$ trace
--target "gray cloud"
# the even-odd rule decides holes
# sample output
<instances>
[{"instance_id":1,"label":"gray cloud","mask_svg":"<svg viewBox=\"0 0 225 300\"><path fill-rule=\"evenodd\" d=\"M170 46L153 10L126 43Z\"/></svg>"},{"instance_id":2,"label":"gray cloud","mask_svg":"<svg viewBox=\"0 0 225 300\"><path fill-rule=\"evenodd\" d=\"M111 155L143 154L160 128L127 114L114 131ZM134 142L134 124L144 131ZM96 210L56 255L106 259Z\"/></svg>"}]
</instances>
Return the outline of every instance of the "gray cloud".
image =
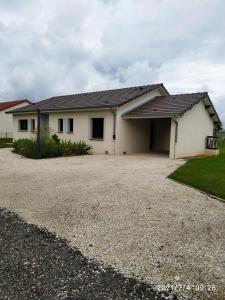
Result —
<instances>
[{"instance_id":1,"label":"gray cloud","mask_svg":"<svg viewBox=\"0 0 225 300\"><path fill-rule=\"evenodd\" d=\"M29 0L0 1L0 52L1 56L0 71L1 82L0 89L0 99L4 100L24 97L36 100L59 94L66 94L85 91L157 82L164 82L170 92L175 93L208 90L213 101L225 124L225 92L224 88L225 76L225 20L224 16L225 2L221 0L210 1L206 0L189 1L123 0L68 0L64 3L60 0L39 1Z\"/></svg>"}]
</instances>

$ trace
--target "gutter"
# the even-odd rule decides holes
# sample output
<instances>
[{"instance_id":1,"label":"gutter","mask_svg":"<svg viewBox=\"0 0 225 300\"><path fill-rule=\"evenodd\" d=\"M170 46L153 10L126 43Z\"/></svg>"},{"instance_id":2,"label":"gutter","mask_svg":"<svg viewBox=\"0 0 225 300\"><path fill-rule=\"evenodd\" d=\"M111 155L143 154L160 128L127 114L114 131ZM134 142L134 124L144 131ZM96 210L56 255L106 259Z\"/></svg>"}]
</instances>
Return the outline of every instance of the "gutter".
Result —
<instances>
[{"instance_id":1,"label":"gutter","mask_svg":"<svg viewBox=\"0 0 225 300\"><path fill-rule=\"evenodd\" d=\"M90 111L98 109L105 110L109 110L115 108L115 106L93 106L95 107L86 108L88 107L73 108L55 109L51 109L41 110L42 113L46 113L63 112L68 112L75 111L73 112L86 111ZM6 112L9 114L36 114L37 110L36 108L35 110L25 111L13 111L13 110Z\"/></svg>"},{"instance_id":2,"label":"gutter","mask_svg":"<svg viewBox=\"0 0 225 300\"><path fill-rule=\"evenodd\" d=\"M115 148L116 144L116 120L117 112L115 110L111 110L111 111L113 115L113 133L112 137L113 143L113 147L112 151L113 155L117 154L114 152L116 152Z\"/></svg>"}]
</instances>

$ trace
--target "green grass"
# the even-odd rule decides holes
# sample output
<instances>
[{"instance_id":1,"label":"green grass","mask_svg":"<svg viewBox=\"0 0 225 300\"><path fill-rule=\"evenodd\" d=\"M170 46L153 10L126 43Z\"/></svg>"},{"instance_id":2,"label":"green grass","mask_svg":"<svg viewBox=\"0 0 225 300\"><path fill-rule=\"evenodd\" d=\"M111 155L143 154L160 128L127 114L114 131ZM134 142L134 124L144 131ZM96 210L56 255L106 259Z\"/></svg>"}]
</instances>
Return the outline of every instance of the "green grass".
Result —
<instances>
[{"instance_id":1,"label":"green grass","mask_svg":"<svg viewBox=\"0 0 225 300\"><path fill-rule=\"evenodd\" d=\"M12 147L12 144L13 140L11 138L7 139L3 138L0 138L0 148L8 148Z\"/></svg>"},{"instance_id":2,"label":"green grass","mask_svg":"<svg viewBox=\"0 0 225 300\"><path fill-rule=\"evenodd\" d=\"M216 196L225 199L225 140L221 139L219 142L220 155L215 157L205 157L193 159L188 161L168 176L169 178L196 188L205 192Z\"/></svg>"},{"instance_id":3,"label":"green grass","mask_svg":"<svg viewBox=\"0 0 225 300\"><path fill-rule=\"evenodd\" d=\"M218 145L220 152L220 154L225 154L225 138L219 138L218 141Z\"/></svg>"}]
</instances>

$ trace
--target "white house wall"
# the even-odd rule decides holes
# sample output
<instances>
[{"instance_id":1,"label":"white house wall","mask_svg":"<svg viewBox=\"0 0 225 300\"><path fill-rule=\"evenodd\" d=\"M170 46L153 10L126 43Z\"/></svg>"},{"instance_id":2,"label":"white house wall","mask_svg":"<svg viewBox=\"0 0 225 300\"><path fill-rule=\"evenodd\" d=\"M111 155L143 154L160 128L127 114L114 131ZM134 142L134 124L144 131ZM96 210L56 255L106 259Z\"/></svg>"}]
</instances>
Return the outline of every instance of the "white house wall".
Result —
<instances>
[{"instance_id":1,"label":"white house wall","mask_svg":"<svg viewBox=\"0 0 225 300\"><path fill-rule=\"evenodd\" d=\"M0 138L5 138L7 132L7 137L12 138L13 134L13 115L11 114L7 114L6 112L11 110L26 106L30 103L27 102L24 102L7 109L0 111Z\"/></svg>"},{"instance_id":2,"label":"white house wall","mask_svg":"<svg viewBox=\"0 0 225 300\"><path fill-rule=\"evenodd\" d=\"M88 144L93 146L95 153L105 153L107 150L111 155L113 151L113 115L111 111L102 110L104 111L90 111L82 112L60 113L49 113L49 125L51 133L52 134L56 133L60 139L67 140L76 141L84 141ZM90 139L90 117L104 117L104 140L94 140ZM73 118L74 122L74 133L67 133L68 129L67 126L67 122L68 118ZM64 119L64 133L58 133L58 121L59 117Z\"/></svg>"},{"instance_id":3,"label":"white house wall","mask_svg":"<svg viewBox=\"0 0 225 300\"><path fill-rule=\"evenodd\" d=\"M195 105L192 109L188 111L180 118L178 118L178 135L177 142L175 146L175 157L178 158L192 156L200 155L204 154L205 145L207 136L213 135L214 126L213 121L208 112L205 108L205 105L201 102ZM174 141L175 140L171 141L171 146L174 145ZM175 125L173 124L173 130L175 130ZM175 134L173 132L172 136L175 138Z\"/></svg>"},{"instance_id":4,"label":"white house wall","mask_svg":"<svg viewBox=\"0 0 225 300\"><path fill-rule=\"evenodd\" d=\"M74 112L49 113L49 135L57 134L61 140L70 140L76 142L80 141L84 141L88 144L93 146L94 150L94 153L105 153L107 150L109 154L113 152L113 115L111 111L103 111L96 111ZM14 139L25 138L34 138L35 136L30 130L31 119L35 119L35 123L37 127L37 116L32 114L27 114L25 115L14 115ZM99 140L94 140L90 139L90 117L104 117L104 137L103 141ZM29 127L27 132L18 132L18 119L28 119L28 123ZM69 118L73 118L74 122L74 133L67 133L68 129L67 124ZM64 122L64 132L59 134L58 129L58 119L63 118Z\"/></svg>"},{"instance_id":5,"label":"white house wall","mask_svg":"<svg viewBox=\"0 0 225 300\"><path fill-rule=\"evenodd\" d=\"M18 139L27 138L31 139L35 138L35 134L31 132L31 119L35 119L35 123L37 127L37 115L35 114L21 114L19 115L14 115L13 118L13 139L17 140ZM22 119L24 119L28 120L28 131L19 131L18 126L18 121Z\"/></svg>"},{"instance_id":6,"label":"white house wall","mask_svg":"<svg viewBox=\"0 0 225 300\"><path fill-rule=\"evenodd\" d=\"M175 150L176 146L175 139L175 135L176 125L174 120L172 119L171 118L171 123L170 138L170 146L169 157L172 159L176 158L175 157Z\"/></svg>"}]
</instances>

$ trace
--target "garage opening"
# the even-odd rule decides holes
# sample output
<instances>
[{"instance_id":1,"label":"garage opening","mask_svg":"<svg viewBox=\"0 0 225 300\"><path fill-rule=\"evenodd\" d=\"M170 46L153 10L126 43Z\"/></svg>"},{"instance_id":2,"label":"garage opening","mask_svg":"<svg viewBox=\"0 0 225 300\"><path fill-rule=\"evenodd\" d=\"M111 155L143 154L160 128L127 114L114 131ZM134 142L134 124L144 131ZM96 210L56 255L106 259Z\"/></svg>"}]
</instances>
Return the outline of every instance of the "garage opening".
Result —
<instances>
[{"instance_id":1,"label":"garage opening","mask_svg":"<svg viewBox=\"0 0 225 300\"><path fill-rule=\"evenodd\" d=\"M149 122L149 151L152 152L156 152L169 154L170 144L170 140L171 120L169 119L150 119Z\"/></svg>"},{"instance_id":2,"label":"garage opening","mask_svg":"<svg viewBox=\"0 0 225 300\"><path fill-rule=\"evenodd\" d=\"M171 119L172 118L147 118L139 117L135 116L135 117L124 118L123 126L123 130L124 138L120 140L122 152L133 154L161 154L169 156L170 146Z\"/></svg>"}]
</instances>

